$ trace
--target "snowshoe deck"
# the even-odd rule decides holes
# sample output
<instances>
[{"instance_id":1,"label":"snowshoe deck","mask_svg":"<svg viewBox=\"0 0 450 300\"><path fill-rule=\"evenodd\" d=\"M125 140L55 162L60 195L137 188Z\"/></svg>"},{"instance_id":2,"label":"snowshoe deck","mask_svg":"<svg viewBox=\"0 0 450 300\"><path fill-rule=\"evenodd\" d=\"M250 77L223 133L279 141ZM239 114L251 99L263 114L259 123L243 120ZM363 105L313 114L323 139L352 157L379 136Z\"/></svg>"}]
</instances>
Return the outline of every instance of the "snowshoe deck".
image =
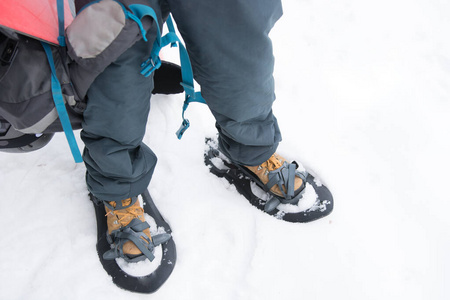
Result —
<instances>
[{"instance_id":1,"label":"snowshoe deck","mask_svg":"<svg viewBox=\"0 0 450 300\"><path fill-rule=\"evenodd\" d=\"M235 186L237 191L241 194L254 206L270 215L282 220L295 223L299 222L303 223L313 221L329 215L333 209L333 198L331 193L328 188L312 175L308 173L306 180L306 185L305 189L311 190L311 186L315 193L305 193L304 198L309 197L314 197L312 206L304 210L300 211L285 209L287 206L283 204L278 205L276 208L268 212L265 208L267 202L271 200L274 196L264 191L257 186L242 168L232 163L221 154L217 147L217 142L210 138L207 138L204 156L205 164L210 168L210 172L219 177L224 178L231 184ZM256 196L254 192L255 189L260 189ZM300 198L299 203L306 199ZM261 197L262 193L265 197Z\"/></svg>"},{"instance_id":2,"label":"snowshoe deck","mask_svg":"<svg viewBox=\"0 0 450 300\"><path fill-rule=\"evenodd\" d=\"M136 277L128 274L121 269L115 260L105 260L102 255L107 251L111 249L106 236L107 229L106 214L103 202L90 195L91 199L94 204L97 222L97 250L99 258L106 272L111 276L114 283L119 287L133 292L144 293L152 293L158 290L166 281L171 274L175 266L176 258L176 249L175 244L172 238L165 243L161 245L163 255L159 267L152 273L145 276ZM161 215L152 200L148 190L141 195L144 203L144 212L151 216L155 221L158 227L163 227L167 233L171 234L171 228Z\"/></svg>"}]
</instances>

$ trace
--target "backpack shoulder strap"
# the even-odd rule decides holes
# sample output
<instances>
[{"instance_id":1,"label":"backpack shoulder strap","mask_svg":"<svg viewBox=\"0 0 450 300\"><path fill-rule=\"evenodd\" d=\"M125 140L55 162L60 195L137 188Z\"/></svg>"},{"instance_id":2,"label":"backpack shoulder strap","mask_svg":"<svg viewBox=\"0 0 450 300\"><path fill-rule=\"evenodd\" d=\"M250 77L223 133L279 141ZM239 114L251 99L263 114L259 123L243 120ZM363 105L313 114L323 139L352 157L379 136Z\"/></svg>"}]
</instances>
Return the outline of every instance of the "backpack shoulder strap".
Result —
<instances>
[{"instance_id":1,"label":"backpack shoulder strap","mask_svg":"<svg viewBox=\"0 0 450 300\"><path fill-rule=\"evenodd\" d=\"M51 72L51 84L52 94L55 106L63 129L71 151L73 156L76 163L83 162L82 157L76 141L69 117L66 109L61 87L59 80L58 80L54 64L52 52L50 46L46 43L42 41L42 45L44 49L50 66Z\"/></svg>"},{"instance_id":2,"label":"backpack shoulder strap","mask_svg":"<svg viewBox=\"0 0 450 300\"><path fill-rule=\"evenodd\" d=\"M79 148L76 141L68 114L66 109L61 87L61 85L57 77L56 71L54 63L53 56L50 46L46 42L41 42L46 54L49 64L51 71L51 86L52 94L55 106L63 129L75 162L79 163L83 161ZM65 47L64 26L64 0L57 0L58 23L59 33L58 41L60 46Z\"/></svg>"}]
</instances>

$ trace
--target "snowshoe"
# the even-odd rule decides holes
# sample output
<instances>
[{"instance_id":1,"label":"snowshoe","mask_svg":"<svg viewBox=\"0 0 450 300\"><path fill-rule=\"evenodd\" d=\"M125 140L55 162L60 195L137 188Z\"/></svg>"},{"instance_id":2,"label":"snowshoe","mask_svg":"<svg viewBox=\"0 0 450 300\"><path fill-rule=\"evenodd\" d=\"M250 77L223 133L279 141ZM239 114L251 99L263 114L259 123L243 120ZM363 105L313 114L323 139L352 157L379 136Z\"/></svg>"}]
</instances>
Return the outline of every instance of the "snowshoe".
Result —
<instances>
[{"instance_id":1,"label":"snowshoe","mask_svg":"<svg viewBox=\"0 0 450 300\"><path fill-rule=\"evenodd\" d=\"M152 293L159 289L166 281L171 274L174 268L176 260L176 249L174 241L170 238L171 228L161 215L152 200L148 190L141 195L143 202L144 211L150 219L152 229L157 229L157 234L152 233L153 240L149 244L148 249L140 248L144 254L134 257L128 257L123 255L119 246L123 246L124 241L116 240L118 238L129 237L133 241L134 231L142 231L143 224L148 225L137 219L133 220L130 225L119 232L109 235L106 214L104 202L96 198L91 194L90 197L94 205L97 222L97 250L99 258L106 272L111 276L114 283L119 287L129 291L141 293ZM135 239L138 244L139 236ZM144 258L149 257L152 262Z\"/></svg>"},{"instance_id":2,"label":"snowshoe","mask_svg":"<svg viewBox=\"0 0 450 300\"><path fill-rule=\"evenodd\" d=\"M207 138L206 143L204 157L206 165L210 168L210 172L219 177L224 178L231 184L235 186L237 191L241 194L254 206L268 214L285 221L292 222L308 222L316 220L326 216L332 212L334 203L332 195L328 188L310 173L305 170L297 170L296 174L303 180L303 184L297 193L291 197L281 197L274 194L266 184L262 183L256 175L247 168L232 162L219 151L217 141L211 138ZM297 168L301 166L294 162L290 164L285 164L286 169L293 167L288 165L293 165Z\"/></svg>"}]
</instances>

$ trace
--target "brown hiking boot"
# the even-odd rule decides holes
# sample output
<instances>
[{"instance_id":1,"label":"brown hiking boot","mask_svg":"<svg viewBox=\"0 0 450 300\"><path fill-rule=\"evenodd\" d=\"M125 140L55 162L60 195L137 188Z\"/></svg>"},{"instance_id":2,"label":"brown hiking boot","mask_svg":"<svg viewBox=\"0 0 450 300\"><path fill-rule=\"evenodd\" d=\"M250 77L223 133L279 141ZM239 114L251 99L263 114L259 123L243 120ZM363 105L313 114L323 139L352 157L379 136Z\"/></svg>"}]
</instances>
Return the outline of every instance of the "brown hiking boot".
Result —
<instances>
[{"instance_id":1,"label":"brown hiking boot","mask_svg":"<svg viewBox=\"0 0 450 300\"><path fill-rule=\"evenodd\" d=\"M144 211L137 199L134 204L130 205L132 202L132 197L121 201L121 205L118 209L111 210L106 204L105 207L107 220L108 232L110 235L114 232L130 224L132 220L138 218L141 222L145 222ZM141 255L142 253L135 244L131 241L127 241L123 244L122 251L123 249L123 254L132 256ZM149 227L141 231L152 241ZM114 201L112 201L107 203L114 208L116 208L118 204ZM142 237L139 238L147 245L149 244L147 240ZM121 206L124 207L126 207L122 209L120 209Z\"/></svg>"},{"instance_id":2,"label":"brown hiking boot","mask_svg":"<svg viewBox=\"0 0 450 300\"><path fill-rule=\"evenodd\" d=\"M270 192L281 198L290 199L300 191L304 185L303 186L303 181L299 176L295 176L294 182L294 186L289 186L293 183L290 182L289 176L285 176L289 173L289 171L283 172L283 168L289 169L289 165L283 157L275 153L269 159L258 166L246 166L246 168L256 175L264 185L266 185ZM294 173L294 169L292 167L291 176L298 175Z\"/></svg>"}]
</instances>

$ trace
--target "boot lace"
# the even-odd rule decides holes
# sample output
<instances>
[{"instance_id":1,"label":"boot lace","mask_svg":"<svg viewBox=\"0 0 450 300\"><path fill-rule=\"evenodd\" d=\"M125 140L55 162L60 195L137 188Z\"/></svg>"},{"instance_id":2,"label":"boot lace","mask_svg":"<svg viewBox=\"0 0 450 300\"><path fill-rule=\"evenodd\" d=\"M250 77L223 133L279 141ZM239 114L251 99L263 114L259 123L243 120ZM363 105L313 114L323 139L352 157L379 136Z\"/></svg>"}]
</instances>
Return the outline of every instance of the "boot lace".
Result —
<instances>
[{"instance_id":1,"label":"boot lace","mask_svg":"<svg viewBox=\"0 0 450 300\"><path fill-rule=\"evenodd\" d=\"M109 215L107 214L116 215L118 221L121 225L122 226L126 226L135 218L139 218L144 212L143 208L139 206L132 206L124 209L111 211L106 214L106 216Z\"/></svg>"},{"instance_id":2,"label":"boot lace","mask_svg":"<svg viewBox=\"0 0 450 300\"><path fill-rule=\"evenodd\" d=\"M279 169L282 165L282 164L281 160L276 157L274 153L268 160L263 163L262 163L260 167L265 168L269 171L273 171Z\"/></svg>"}]
</instances>

